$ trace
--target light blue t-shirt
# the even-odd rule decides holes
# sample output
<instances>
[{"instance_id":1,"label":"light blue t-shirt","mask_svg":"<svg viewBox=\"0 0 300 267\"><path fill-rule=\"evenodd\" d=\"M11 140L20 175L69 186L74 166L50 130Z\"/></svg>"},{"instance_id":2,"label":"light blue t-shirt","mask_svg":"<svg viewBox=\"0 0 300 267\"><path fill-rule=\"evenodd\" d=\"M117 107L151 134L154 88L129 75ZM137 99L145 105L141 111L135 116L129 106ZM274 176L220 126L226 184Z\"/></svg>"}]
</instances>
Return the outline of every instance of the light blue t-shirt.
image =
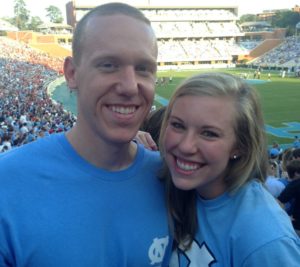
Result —
<instances>
[{"instance_id":1,"label":"light blue t-shirt","mask_svg":"<svg viewBox=\"0 0 300 267\"><path fill-rule=\"evenodd\" d=\"M272 195L258 182L252 181L241 189L234 195L225 194L213 200L206 200L199 198L197 203L198 211L199 230L190 250L184 251L178 249L172 256L171 267L278 267L296 267L300 266L300 240L294 231L289 218L284 211L277 203Z\"/></svg>"},{"instance_id":2,"label":"light blue t-shirt","mask_svg":"<svg viewBox=\"0 0 300 267\"><path fill-rule=\"evenodd\" d=\"M158 153L149 151L140 146L133 164L126 170L111 172L93 166L79 156L69 143L64 134L56 134L28 144L0 156L0 267L30 267L136 267L147 266L152 267L161 266L169 241L169 236L163 186L156 176L161 166L161 161Z\"/></svg>"}]
</instances>

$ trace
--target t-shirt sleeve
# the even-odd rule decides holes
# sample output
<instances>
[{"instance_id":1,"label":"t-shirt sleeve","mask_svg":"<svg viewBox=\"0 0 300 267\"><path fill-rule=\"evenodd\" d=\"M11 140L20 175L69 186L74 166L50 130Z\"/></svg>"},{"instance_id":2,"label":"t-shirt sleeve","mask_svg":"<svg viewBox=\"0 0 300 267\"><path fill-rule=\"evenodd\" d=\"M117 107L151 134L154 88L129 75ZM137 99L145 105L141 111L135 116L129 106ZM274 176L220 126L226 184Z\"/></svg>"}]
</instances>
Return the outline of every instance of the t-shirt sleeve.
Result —
<instances>
[{"instance_id":1,"label":"t-shirt sleeve","mask_svg":"<svg viewBox=\"0 0 300 267\"><path fill-rule=\"evenodd\" d=\"M257 266L272 267L295 266L300 266L300 239L295 236L295 240L289 237L283 237L272 241L255 250L252 254L247 257L241 267L250 267Z\"/></svg>"}]
</instances>

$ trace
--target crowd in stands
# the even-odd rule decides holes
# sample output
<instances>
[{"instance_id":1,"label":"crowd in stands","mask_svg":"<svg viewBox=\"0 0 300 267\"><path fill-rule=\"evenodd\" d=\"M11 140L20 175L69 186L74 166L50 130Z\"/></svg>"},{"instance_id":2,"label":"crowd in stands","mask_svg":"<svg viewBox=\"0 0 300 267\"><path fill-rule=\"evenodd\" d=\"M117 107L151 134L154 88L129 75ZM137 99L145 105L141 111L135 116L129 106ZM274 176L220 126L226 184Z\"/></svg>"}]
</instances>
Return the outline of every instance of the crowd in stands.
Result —
<instances>
[{"instance_id":1,"label":"crowd in stands","mask_svg":"<svg viewBox=\"0 0 300 267\"><path fill-rule=\"evenodd\" d=\"M213 62L224 63L232 62L234 56L249 54L248 50L241 47L236 41L236 37L243 35L240 28L237 24L237 16L232 9L155 9L151 10L142 10L145 15L152 21L152 26L158 39L158 45L159 49L158 62L200 62L200 64Z\"/></svg>"},{"instance_id":2,"label":"crowd in stands","mask_svg":"<svg viewBox=\"0 0 300 267\"><path fill-rule=\"evenodd\" d=\"M62 105L51 100L47 92L47 87L49 83L59 77L62 73L63 59L50 57L46 54L31 48L27 45L2 37L0 40L0 152L2 152L27 143L54 132L66 131L72 126L76 119L71 113L65 111Z\"/></svg>"},{"instance_id":3,"label":"crowd in stands","mask_svg":"<svg viewBox=\"0 0 300 267\"><path fill-rule=\"evenodd\" d=\"M220 61L218 60L230 61L234 55L238 55L248 53L238 45L237 45L234 39L230 38L226 40L208 39L206 40L197 38L193 40L189 39L175 40L170 39L168 40L158 40L159 51L158 58L158 62L165 62L188 61Z\"/></svg>"},{"instance_id":4,"label":"crowd in stands","mask_svg":"<svg viewBox=\"0 0 300 267\"><path fill-rule=\"evenodd\" d=\"M177 9L179 10L173 9L155 9L151 10L142 10L145 15L152 21L157 21L155 20L164 21L162 20L169 21L176 20L180 17L181 20L191 20L191 18L196 21L200 20L203 21L215 21L217 17L220 20L234 20L236 19L236 15L231 11L226 9Z\"/></svg>"},{"instance_id":5,"label":"crowd in stands","mask_svg":"<svg viewBox=\"0 0 300 267\"><path fill-rule=\"evenodd\" d=\"M300 41L294 36L285 39L283 43L267 53L251 63L262 66L300 66Z\"/></svg>"},{"instance_id":6,"label":"crowd in stands","mask_svg":"<svg viewBox=\"0 0 300 267\"><path fill-rule=\"evenodd\" d=\"M169 22L163 21L165 22L152 22L152 25L158 38L175 38L184 37L188 38L195 37L223 37L240 36L241 32L237 25L233 22L203 22L185 21L181 21Z\"/></svg>"},{"instance_id":7,"label":"crowd in stands","mask_svg":"<svg viewBox=\"0 0 300 267\"><path fill-rule=\"evenodd\" d=\"M250 51L251 50L252 50L260 44L262 43L262 40L241 40L243 41L239 41L239 45L244 48Z\"/></svg>"},{"instance_id":8,"label":"crowd in stands","mask_svg":"<svg viewBox=\"0 0 300 267\"><path fill-rule=\"evenodd\" d=\"M285 210L290 216L294 227L298 234L300 235L300 142L297 135L295 136L295 140L292 147L282 150L278 144L275 142L269 152L269 167L268 176L265 183L266 187L271 194L276 198Z\"/></svg>"}]
</instances>

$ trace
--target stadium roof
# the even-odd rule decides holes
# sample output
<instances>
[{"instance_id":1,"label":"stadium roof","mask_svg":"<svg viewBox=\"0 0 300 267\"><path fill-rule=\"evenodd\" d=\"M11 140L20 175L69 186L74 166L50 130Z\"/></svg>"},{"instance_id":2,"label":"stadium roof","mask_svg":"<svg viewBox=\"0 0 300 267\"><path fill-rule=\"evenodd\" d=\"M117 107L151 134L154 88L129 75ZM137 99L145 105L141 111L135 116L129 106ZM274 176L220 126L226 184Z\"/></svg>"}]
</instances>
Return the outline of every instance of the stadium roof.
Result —
<instances>
[{"instance_id":1,"label":"stadium roof","mask_svg":"<svg viewBox=\"0 0 300 267\"><path fill-rule=\"evenodd\" d=\"M255 21L253 22L245 22L241 24L242 28L244 26L248 27L246 26L260 26L267 27L271 27L271 24L267 22L263 21Z\"/></svg>"}]
</instances>

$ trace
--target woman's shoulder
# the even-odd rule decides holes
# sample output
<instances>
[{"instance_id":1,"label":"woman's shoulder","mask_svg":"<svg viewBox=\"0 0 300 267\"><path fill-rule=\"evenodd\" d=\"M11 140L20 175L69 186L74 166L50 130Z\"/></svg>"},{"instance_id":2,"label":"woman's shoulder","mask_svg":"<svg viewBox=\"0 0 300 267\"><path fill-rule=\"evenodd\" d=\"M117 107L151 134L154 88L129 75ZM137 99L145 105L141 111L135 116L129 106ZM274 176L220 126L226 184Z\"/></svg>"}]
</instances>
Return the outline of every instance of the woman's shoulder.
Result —
<instances>
[{"instance_id":1,"label":"woman's shoulder","mask_svg":"<svg viewBox=\"0 0 300 267\"><path fill-rule=\"evenodd\" d=\"M260 182L256 182L254 181L247 184L240 194L237 194L237 200L240 204L235 212L236 212L236 216L232 228L231 236L237 243L244 244L244 249L246 246L248 251L254 251L259 247L261 247L271 242L285 238L298 239L293 228L289 217L286 213L280 206L276 200L264 187Z\"/></svg>"}]
</instances>

